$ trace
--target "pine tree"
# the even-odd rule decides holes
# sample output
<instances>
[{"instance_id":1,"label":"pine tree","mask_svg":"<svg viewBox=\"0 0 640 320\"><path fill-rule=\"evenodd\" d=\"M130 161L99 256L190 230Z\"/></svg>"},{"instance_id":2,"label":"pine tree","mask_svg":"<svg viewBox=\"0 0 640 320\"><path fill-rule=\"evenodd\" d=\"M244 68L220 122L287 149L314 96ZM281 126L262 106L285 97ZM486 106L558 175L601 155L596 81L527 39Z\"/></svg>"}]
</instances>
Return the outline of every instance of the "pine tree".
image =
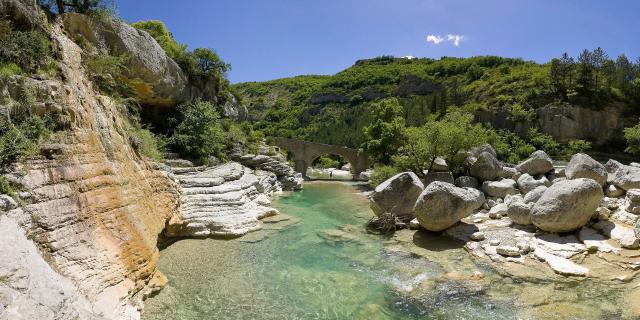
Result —
<instances>
[{"instance_id":1,"label":"pine tree","mask_svg":"<svg viewBox=\"0 0 640 320\"><path fill-rule=\"evenodd\" d=\"M598 91L600 90L600 85L599 80L602 80L606 63L609 59L605 51L601 47L597 47L591 55L592 59L592 64L594 71L594 82L595 90Z\"/></svg>"},{"instance_id":2,"label":"pine tree","mask_svg":"<svg viewBox=\"0 0 640 320\"><path fill-rule=\"evenodd\" d=\"M583 50L578 58L578 74L577 85L584 95L589 95L593 91L594 77L594 64L593 55L588 49Z\"/></svg>"}]
</instances>

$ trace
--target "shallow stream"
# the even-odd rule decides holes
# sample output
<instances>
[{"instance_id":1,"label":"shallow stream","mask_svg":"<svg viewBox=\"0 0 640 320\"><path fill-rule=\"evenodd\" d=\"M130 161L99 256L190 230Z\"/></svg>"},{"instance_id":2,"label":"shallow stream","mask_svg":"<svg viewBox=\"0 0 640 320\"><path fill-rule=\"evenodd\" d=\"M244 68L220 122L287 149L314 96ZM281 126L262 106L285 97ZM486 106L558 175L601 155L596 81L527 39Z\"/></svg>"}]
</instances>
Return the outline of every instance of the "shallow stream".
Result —
<instances>
[{"instance_id":1,"label":"shallow stream","mask_svg":"<svg viewBox=\"0 0 640 320\"><path fill-rule=\"evenodd\" d=\"M360 185L344 182L313 182L305 184L304 191L287 194L273 201L274 206L291 218L283 221L275 220L265 224L265 229L235 240L186 240L178 241L162 251L159 268L170 279L167 287L156 296L146 301L143 316L145 320L191 319L620 319L620 291L583 282L525 282L500 275L488 266L474 262L460 244L429 233L406 230L393 236L383 236L366 233L364 226L372 214Z\"/></svg>"}]
</instances>

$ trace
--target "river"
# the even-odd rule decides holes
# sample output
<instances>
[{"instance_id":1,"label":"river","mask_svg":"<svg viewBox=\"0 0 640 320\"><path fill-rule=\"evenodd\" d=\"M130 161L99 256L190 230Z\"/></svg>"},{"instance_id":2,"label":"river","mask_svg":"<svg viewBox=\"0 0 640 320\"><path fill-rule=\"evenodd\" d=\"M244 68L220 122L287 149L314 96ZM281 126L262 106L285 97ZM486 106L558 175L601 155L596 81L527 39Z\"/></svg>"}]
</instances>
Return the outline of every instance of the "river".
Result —
<instances>
[{"instance_id":1,"label":"river","mask_svg":"<svg viewBox=\"0 0 640 320\"><path fill-rule=\"evenodd\" d=\"M531 319L557 318L588 319L619 319L618 292L582 283L571 282L555 283L546 282L526 283L501 275L490 267L473 261L460 244L425 232L402 231L391 237L366 233L364 226L372 214L361 185L345 182L312 182L305 184L304 191L287 194L274 200L274 206L290 218L282 221L277 218L265 224L265 229L234 240L196 239L181 240L162 250L159 268L169 279L168 285L156 296L145 301L144 320L191 319Z\"/></svg>"}]
</instances>

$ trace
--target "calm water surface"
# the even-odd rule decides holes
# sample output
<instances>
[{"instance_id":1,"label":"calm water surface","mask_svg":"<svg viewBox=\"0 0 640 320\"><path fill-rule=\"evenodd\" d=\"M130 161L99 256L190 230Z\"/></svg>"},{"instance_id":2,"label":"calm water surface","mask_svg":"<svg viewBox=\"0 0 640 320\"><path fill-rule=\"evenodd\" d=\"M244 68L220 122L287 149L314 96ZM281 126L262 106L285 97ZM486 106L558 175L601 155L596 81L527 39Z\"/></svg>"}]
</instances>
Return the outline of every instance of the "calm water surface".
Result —
<instances>
[{"instance_id":1,"label":"calm water surface","mask_svg":"<svg viewBox=\"0 0 640 320\"><path fill-rule=\"evenodd\" d=\"M522 284L500 276L486 267L474 263L460 246L439 238L425 239L434 245L433 256L418 256L409 252L391 250L396 242L390 237L367 234L363 226L372 215L361 188L354 184L342 182L316 182L305 184L305 191L288 194L274 201L274 206L292 218L284 228L281 224L265 224L266 229L235 240L182 240L162 250L159 268L169 279L168 285L159 295L146 301L143 320L188 319L474 319L563 318L554 316L556 309L563 308L576 319L616 318L617 307L606 302L613 298L612 293L598 288L579 288L571 284ZM522 307L523 288L534 288L530 294L533 299L551 290L560 302L531 316L521 312L523 308L534 308L537 302ZM468 275L481 271L484 279L477 284L467 281L456 281L456 274ZM443 278L443 274L450 274L452 269L456 270L453 276ZM570 302L589 299L583 303Z\"/></svg>"}]
</instances>

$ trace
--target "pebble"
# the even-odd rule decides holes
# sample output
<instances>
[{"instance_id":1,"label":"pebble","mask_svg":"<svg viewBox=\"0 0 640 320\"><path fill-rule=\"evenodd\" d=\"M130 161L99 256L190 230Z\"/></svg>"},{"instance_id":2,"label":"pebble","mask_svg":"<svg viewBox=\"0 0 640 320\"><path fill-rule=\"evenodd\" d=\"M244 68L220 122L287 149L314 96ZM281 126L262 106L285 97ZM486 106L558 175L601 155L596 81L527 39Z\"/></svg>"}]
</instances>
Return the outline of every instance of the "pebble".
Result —
<instances>
[{"instance_id":1,"label":"pebble","mask_svg":"<svg viewBox=\"0 0 640 320\"><path fill-rule=\"evenodd\" d=\"M501 255L509 257L515 257L520 256L520 248L512 246L499 246L496 248L496 252Z\"/></svg>"},{"instance_id":2,"label":"pebble","mask_svg":"<svg viewBox=\"0 0 640 320\"><path fill-rule=\"evenodd\" d=\"M477 231L479 232L475 232L470 235L470 238L475 241L481 241L485 239L485 236L483 232Z\"/></svg>"},{"instance_id":3,"label":"pebble","mask_svg":"<svg viewBox=\"0 0 640 320\"><path fill-rule=\"evenodd\" d=\"M483 220L478 218L479 219L474 219L473 222L475 224L484 222L483 221Z\"/></svg>"},{"instance_id":4,"label":"pebble","mask_svg":"<svg viewBox=\"0 0 640 320\"><path fill-rule=\"evenodd\" d=\"M491 246L498 246L500 244L500 240L494 239L495 240L490 240L489 243Z\"/></svg>"}]
</instances>

